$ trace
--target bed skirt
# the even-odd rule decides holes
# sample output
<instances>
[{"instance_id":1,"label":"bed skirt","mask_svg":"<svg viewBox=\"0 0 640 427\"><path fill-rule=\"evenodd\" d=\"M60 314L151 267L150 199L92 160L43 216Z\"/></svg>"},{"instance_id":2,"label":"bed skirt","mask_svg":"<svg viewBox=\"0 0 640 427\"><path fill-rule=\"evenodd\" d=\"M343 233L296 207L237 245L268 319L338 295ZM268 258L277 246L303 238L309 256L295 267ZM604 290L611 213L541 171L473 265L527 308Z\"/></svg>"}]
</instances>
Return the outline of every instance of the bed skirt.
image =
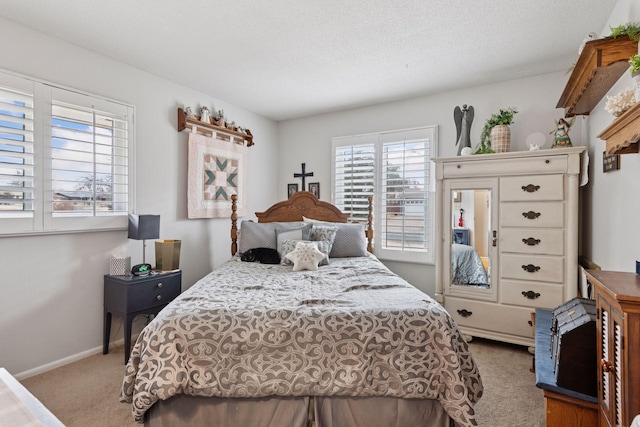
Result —
<instances>
[{"instance_id":1,"label":"bed skirt","mask_svg":"<svg viewBox=\"0 0 640 427\"><path fill-rule=\"evenodd\" d=\"M220 427L343 427L352 426L385 427L389 426L398 427L450 427L455 425L437 400L404 399L389 397L350 398L346 397L282 397L246 399L212 398L183 395L179 395L164 401L157 401L146 414L145 427L173 427L201 425L214 425Z\"/></svg>"}]
</instances>

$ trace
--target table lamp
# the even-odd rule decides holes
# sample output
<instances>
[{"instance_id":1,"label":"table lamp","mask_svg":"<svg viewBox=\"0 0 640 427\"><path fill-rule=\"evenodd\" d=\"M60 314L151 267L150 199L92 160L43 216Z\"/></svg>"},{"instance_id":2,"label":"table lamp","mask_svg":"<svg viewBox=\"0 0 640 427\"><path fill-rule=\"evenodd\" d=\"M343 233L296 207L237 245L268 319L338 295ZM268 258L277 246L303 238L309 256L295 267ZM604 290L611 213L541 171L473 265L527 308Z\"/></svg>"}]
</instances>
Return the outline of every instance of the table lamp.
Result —
<instances>
[{"instance_id":1,"label":"table lamp","mask_svg":"<svg viewBox=\"0 0 640 427\"><path fill-rule=\"evenodd\" d=\"M159 239L160 215L144 215L128 214L128 238L143 241L143 264L134 266L131 272L135 275L141 275L148 274L152 267L146 263L146 239Z\"/></svg>"}]
</instances>

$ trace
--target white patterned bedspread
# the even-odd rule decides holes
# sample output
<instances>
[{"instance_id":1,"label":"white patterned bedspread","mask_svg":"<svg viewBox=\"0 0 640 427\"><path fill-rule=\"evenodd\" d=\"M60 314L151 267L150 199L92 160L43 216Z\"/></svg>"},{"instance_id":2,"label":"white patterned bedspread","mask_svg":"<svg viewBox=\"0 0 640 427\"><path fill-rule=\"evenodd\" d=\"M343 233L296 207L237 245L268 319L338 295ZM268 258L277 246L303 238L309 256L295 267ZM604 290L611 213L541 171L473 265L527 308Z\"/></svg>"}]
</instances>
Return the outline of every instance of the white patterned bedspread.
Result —
<instances>
[{"instance_id":1,"label":"white patterned bedspread","mask_svg":"<svg viewBox=\"0 0 640 427\"><path fill-rule=\"evenodd\" d=\"M373 257L332 259L331 264L316 271L291 272L293 267L240 262L233 258L202 279L171 303L141 332L127 364L120 399L133 404L134 418L141 423L145 412L157 401L179 394L226 397L303 396L384 396L408 398L437 399L451 417L461 426L476 425L473 405L482 395L482 385L479 373L468 347L453 321L441 305L393 273Z\"/></svg>"}]
</instances>

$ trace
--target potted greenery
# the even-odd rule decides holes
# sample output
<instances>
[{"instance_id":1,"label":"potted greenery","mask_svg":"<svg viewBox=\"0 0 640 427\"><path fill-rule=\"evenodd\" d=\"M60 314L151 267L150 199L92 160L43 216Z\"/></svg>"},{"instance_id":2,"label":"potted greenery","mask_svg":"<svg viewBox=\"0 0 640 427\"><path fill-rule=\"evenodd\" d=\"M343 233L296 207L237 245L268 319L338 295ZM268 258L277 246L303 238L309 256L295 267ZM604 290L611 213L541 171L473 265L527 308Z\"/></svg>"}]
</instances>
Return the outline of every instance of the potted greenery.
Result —
<instances>
[{"instance_id":1,"label":"potted greenery","mask_svg":"<svg viewBox=\"0 0 640 427\"><path fill-rule=\"evenodd\" d=\"M636 41L640 41L640 23L630 22L632 23L628 23L615 27L610 27L611 31L610 37L615 38L622 36L628 36L632 40Z\"/></svg>"},{"instance_id":2,"label":"potted greenery","mask_svg":"<svg viewBox=\"0 0 640 427\"><path fill-rule=\"evenodd\" d=\"M493 114L486 120L481 133L481 140L474 154L483 154L509 151L510 137L510 130L509 126L513 123L514 116L518 111L512 106L507 109L500 109L498 114Z\"/></svg>"}]
</instances>

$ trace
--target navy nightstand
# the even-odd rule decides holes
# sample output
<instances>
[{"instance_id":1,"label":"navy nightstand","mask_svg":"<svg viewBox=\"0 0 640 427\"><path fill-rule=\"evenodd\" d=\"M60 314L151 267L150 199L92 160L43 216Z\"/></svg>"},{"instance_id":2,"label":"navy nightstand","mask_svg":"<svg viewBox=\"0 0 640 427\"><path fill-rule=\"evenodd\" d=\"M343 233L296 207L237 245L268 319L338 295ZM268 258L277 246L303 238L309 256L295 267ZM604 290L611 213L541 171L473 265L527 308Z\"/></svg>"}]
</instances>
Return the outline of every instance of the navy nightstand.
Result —
<instances>
[{"instance_id":1,"label":"navy nightstand","mask_svg":"<svg viewBox=\"0 0 640 427\"><path fill-rule=\"evenodd\" d=\"M104 275L104 305L103 354L108 354L112 314L124 317L124 334L125 346L124 359L126 365L130 354L132 322L138 314L150 314L157 315L164 307L181 293L181 283L182 271L153 274L146 276L118 276Z\"/></svg>"}]
</instances>

